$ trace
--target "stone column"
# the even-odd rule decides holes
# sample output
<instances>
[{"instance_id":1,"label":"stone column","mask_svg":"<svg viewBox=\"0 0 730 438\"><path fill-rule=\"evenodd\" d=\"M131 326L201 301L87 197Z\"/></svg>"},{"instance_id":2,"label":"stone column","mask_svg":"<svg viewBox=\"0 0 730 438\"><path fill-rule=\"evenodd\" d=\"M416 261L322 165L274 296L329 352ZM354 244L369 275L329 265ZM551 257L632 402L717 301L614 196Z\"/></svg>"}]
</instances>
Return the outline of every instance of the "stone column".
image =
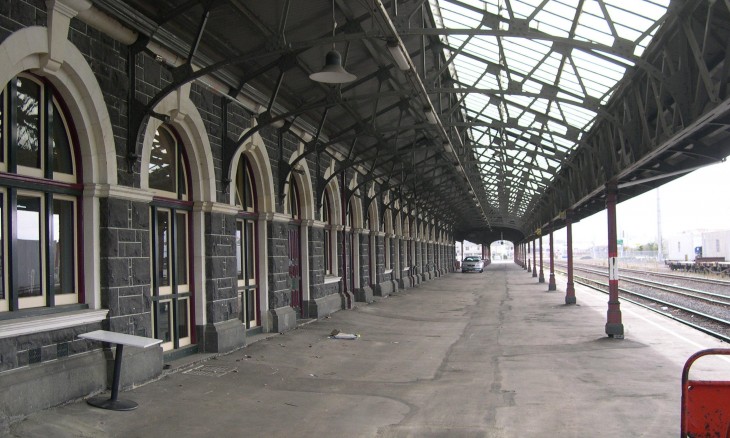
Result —
<instances>
[{"instance_id":1,"label":"stone column","mask_svg":"<svg viewBox=\"0 0 730 438\"><path fill-rule=\"evenodd\" d=\"M196 205L197 209L202 209L204 217L205 272L206 324L198 327L200 350L207 352L229 352L246 344L245 328L239 316L241 303L237 284L236 247L236 215L238 210L222 204Z\"/></svg>"},{"instance_id":2,"label":"stone column","mask_svg":"<svg viewBox=\"0 0 730 438\"><path fill-rule=\"evenodd\" d=\"M370 257L369 252L370 248L369 241L370 236L368 231L362 229L358 229L353 232L355 232L356 240L359 244L357 272L355 273L358 279L358 283L354 292L356 301L369 303L373 301L373 290L369 283L370 283L370 277L369 273L370 265Z\"/></svg>"}]
</instances>

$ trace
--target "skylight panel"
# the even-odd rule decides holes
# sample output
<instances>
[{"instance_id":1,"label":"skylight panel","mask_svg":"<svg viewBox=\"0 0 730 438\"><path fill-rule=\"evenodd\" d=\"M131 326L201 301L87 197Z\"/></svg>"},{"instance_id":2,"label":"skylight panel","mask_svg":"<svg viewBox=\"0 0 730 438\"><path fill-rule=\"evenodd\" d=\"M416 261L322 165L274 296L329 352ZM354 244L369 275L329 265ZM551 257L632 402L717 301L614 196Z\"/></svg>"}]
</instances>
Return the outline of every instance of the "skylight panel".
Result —
<instances>
[{"instance_id":1,"label":"skylight panel","mask_svg":"<svg viewBox=\"0 0 730 438\"><path fill-rule=\"evenodd\" d=\"M477 123L467 131L491 205L498 206L509 200L510 211L521 216L563 166L562 159L577 147L577 143L596 122L598 106L606 103L633 62L613 50L603 51L614 46L615 36L631 41L635 45L620 45L640 56L657 30L656 22L664 16L669 0L584 0L577 14L578 0L508 0L514 17L510 16L504 0L434 0L429 2L434 11L434 17L443 16L443 27L458 29L490 27L482 23L483 11L500 16L499 25L489 24L500 30L511 32L512 36L462 35L440 36L450 46L443 49L445 58L455 58L449 68L459 85L486 90L480 93L456 94L464 97L462 114ZM566 41L538 38L544 33L565 39L573 26L576 34L571 37L582 42L577 48ZM585 47L585 41L597 44L593 52ZM525 25L534 31L525 39ZM467 40L462 52L454 52ZM504 50L504 60L500 59L500 45ZM650 29L650 37L640 37Z\"/></svg>"}]
</instances>

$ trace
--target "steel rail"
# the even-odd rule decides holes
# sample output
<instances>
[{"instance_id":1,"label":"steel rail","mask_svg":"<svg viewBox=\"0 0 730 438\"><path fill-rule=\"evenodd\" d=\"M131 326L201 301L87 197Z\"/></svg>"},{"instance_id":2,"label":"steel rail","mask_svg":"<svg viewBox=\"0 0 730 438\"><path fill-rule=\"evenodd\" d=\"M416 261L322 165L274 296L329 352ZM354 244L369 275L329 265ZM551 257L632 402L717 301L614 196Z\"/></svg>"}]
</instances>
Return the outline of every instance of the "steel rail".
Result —
<instances>
[{"instance_id":1,"label":"steel rail","mask_svg":"<svg viewBox=\"0 0 730 438\"><path fill-rule=\"evenodd\" d=\"M718 332L698 324L676 316L635 300L623 296L619 296L620 300L626 301L644 308L696 329L704 333L729 343L730 341L730 336ZM725 320L675 304L647 296L640 293L621 288L618 292L632 295L670 307L681 310L690 314L701 317L730 328L730 321ZM574 281L577 283L608 295L608 291L596 286L599 285L608 289L608 284L593 280L579 276L574 276ZM559 270L555 271L565 273L565 271Z\"/></svg>"}]
</instances>

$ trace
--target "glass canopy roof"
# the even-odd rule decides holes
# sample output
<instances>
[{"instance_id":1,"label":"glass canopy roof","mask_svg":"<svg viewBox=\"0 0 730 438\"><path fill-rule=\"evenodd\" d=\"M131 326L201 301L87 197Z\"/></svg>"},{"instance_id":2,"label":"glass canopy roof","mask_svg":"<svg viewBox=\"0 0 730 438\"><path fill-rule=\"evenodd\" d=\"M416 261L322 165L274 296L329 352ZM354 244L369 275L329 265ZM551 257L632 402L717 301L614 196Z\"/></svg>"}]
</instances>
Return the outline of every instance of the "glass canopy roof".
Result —
<instances>
[{"instance_id":1,"label":"glass canopy roof","mask_svg":"<svg viewBox=\"0 0 730 438\"><path fill-rule=\"evenodd\" d=\"M462 104L462 116L468 127L467 137L477 161L491 208L501 212L505 219L524 216L533 202L550 184L566 159L579 145L583 137L596 122L602 106L608 102L624 75L636 64L664 19L670 0L429 0L437 26L448 30L441 37L444 53L454 80L451 91Z\"/></svg>"}]
</instances>

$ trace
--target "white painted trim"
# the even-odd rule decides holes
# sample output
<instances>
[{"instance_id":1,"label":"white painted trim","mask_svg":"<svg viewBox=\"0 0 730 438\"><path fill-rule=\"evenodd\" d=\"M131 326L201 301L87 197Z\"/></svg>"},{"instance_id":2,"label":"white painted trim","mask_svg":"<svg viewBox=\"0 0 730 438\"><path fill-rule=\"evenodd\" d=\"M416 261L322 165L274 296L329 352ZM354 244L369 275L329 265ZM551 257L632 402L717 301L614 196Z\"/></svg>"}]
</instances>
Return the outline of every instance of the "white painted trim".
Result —
<instances>
[{"instance_id":1,"label":"white painted trim","mask_svg":"<svg viewBox=\"0 0 730 438\"><path fill-rule=\"evenodd\" d=\"M103 310L80 310L71 312L14 319L4 321L0 321L0 339L33 334L72 327L99 322L107 318L108 310Z\"/></svg>"},{"instance_id":2,"label":"white painted trim","mask_svg":"<svg viewBox=\"0 0 730 438\"><path fill-rule=\"evenodd\" d=\"M393 271L393 269L387 269L385 270L384 270L383 274L387 275L392 273Z\"/></svg>"},{"instance_id":3,"label":"white painted trim","mask_svg":"<svg viewBox=\"0 0 730 438\"><path fill-rule=\"evenodd\" d=\"M342 280L340 279L343 277L325 276L324 279L324 284L330 284L337 283Z\"/></svg>"},{"instance_id":4,"label":"white painted trim","mask_svg":"<svg viewBox=\"0 0 730 438\"><path fill-rule=\"evenodd\" d=\"M309 301L310 297L309 254L309 247L308 243L309 237L309 229L307 225L310 220L303 220L300 227L300 268L301 276L302 298L302 302Z\"/></svg>"},{"instance_id":5,"label":"white painted trim","mask_svg":"<svg viewBox=\"0 0 730 438\"><path fill-rule=\"evenodd\" d=\"M95 184L91 183L84 186L85 193L88 190L92 190L94 195L100 198L108 197L110 198L126 200L136 202L150 203L153 198L153 193L143 190L126 186L103 184Z\"/></svg>"},{"instance_id":6,"label":"white painted trim","mask_svg":"<svg viewBox=\"0 0 730 438\"><path fill-rule=\"evenodd\" d=\"M5 84L13 77L23 71L32 70L48 78L68 106L70 119L75 126L79 141L79 152L82 158L83 173L85 182L100 182L114 185L117 181L116 152L111 122L103 94L94 74L85 58L73 44L68 41L63 49L63 62L56 72L51 69L42 70L48 50L48 32L46 27L32 26L15 31L0 44L0 84Z\"/></svg>"},{"instance_id":7,"label":"white painted trim","mask_svg":"<svg viewBox=\"0 0 730 438\"><path fill-rule=\"evenodd\" d=\"M252 169L252 177L255 183L257 206L258 211L269 212L275 212L275 194L273 178L273 173L267 151L263 140L258 132L252 135L236 152L231 160L230 169L224 169L227 173L231 181L229 184L229 203L235 206L235 186L236 174L242 154L246 156ZM241 133L241 137L247 133L250 128Z\"/></svg>"},{"instance_id":8,"label":"white painted trim","mask_svg":"<svg viewBox=\"0 0 730 438\"><path fill-rule=\"evenodd\" d=\"M273 222L284 223L288 223L292 221L292 217L288 214L280 213L273 213L269 219Z\"/></svg>"},{"instance_id":9,"label":"white painted trim","mask_svg":"<svg viewBox=\"0 0 730 438\"><path fill-rule=\"evenodd\" d=\"M170 119L169 124L180 137L182 141L180 146L187 152L189 171L188 178L191 184L193 194L188 194L190 200L214 202L216 190L215 173L213 167L213 159L207 132L202 117L194 104L189 97L190 83L165 96L153 109L158 113L168 115ZM140 156L140 188L149 190L149 174L148 170L151 149L156 131L164 123L156 118L149 118L145 128ZM127 135L136 135L136 133L130 133Z\"/></svg>"},{"instance_id":10,"label":"white painted trim","mask_svg":"<svg viewBox=\"0 0 730 438\"><path fill-rule=\"evenodd\" d=\"M207 324L206 281L206 274L205 263L206 263L204 230L205 226L205 213L195 207L199 204L196 203L190 217L190 223L193 229L191 247L193 254L194 290L195 292L193 305L195 309L195 325L204 326Z\"/></svg>"},{"instance_id":11,"label":"white painted trim","mask_svg":"<svg viewBox=\"0 0 730 438\"><path fill-rule=\"evenodd\" d=\"M235 206L228 205L228 204L213 202L194 202L194 210L202 211L208 213L216 213L230 215L237 215L241 210Z\"/></svg>"},{"instance_id":12,"label":"white painted trim","mask_svg":"<svg viewBox=\"0 0 730 438\"><path fill-rule=\"evenodd\" d=\"M101 246L99 229L100 219L100 210L98 194L96 189L96 185L91 184L84 187L83 197L81 201L82 205L83 217L85 224L92 224L92 226L84 226L82 231L84 254L88 255L78 262L83 265L84 279L84 291L86 304L92 309L101 309L101 297L99 285L101 284L100 279L100 257L95 256L101 252Z\"/></svg>"},{"instance_id":13,"label":"white painted trim","mask_svg":"<svg viewBox=\"0 0 730 438\"><path fill-rule=\"evenodd\" d=\"M268 265L268 254L267 250L268 246L267 233L269 214L260 214L257 223L257 248L259 257L256 264L258 272L257 278L259 299L260 324L264 332L269 332L271 327L270 315L268 311L269 294Z\"/></svg>"}]
</instances>

